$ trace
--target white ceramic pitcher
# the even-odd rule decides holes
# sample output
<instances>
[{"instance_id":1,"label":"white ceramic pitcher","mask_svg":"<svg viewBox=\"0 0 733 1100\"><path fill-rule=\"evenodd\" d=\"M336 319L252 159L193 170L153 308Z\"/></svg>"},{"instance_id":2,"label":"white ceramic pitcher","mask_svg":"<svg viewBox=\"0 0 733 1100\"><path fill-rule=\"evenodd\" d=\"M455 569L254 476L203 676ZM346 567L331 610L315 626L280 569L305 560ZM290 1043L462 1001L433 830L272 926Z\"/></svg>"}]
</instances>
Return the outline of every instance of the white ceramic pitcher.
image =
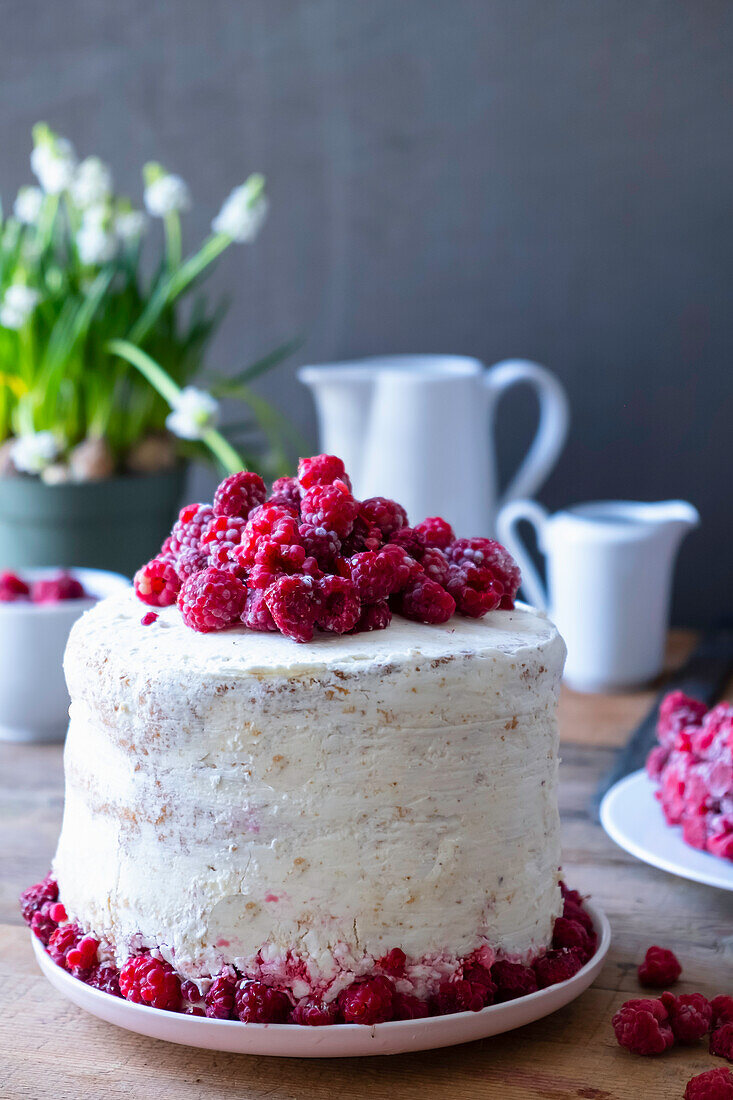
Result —
<instances>
[{"instance_id":1,"label":"white ceramic pitcher","mask_svg":"<svg viewBox=\"0 0 733 1100\"><path fill-rule=\"evenodd\" d=\"M503 508L497 522L499 537L515 556L522 571L522 591L533 604L547 610L565 639L568 651L564 677L571 687L581 691L619 690L647 683L662 671L669 616L675 556L684 535L699 523L699 514L691 504L677 500L652 503L609 501L577 505L551 516L536 501L515 501ZM547 567L547 589L542 582L516 528L521 521L527 521L535 527L540 551L545 555Z\"/></svg>"},{"instance_id":2,"label":"white ceramic pitcher","mask_svg":"<svg viewBox=\"0 0 733 1100\"><path fill-rule=\"evenodd\" d=\"M362 499L380 494L401 501L413 522L437 513L449 521L459 535L493 535L498 507L507 501L534 493L547 477L564 444L568 425L568 404L564 391L554 375L538 364L525 360L506 360L487 370L478 359L442 355L398 355L300 368L297 376L310 388L315 399L322 451L342 457L352 478L355 494ZM523 382L535 388L540 407L539 429L521 465L498 502L493 426L498 400L507 389Z\"/></svg>"}]
</instances>

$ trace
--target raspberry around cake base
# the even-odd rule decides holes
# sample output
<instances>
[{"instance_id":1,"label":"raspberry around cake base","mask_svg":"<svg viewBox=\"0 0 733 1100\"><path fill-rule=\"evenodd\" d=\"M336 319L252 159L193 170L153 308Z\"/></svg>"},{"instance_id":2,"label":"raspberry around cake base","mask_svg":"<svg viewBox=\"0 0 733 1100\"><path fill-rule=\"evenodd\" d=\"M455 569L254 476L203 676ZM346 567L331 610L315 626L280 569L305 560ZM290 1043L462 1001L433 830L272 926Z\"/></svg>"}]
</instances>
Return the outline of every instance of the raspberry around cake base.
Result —
<instances>
[{"instance_id":1,"label":"raspberry around cake base","mask_svg":"<svg viewBox=\"0 0 733 1100\"><path fill-rule=\"evenodd\" d=\"M284 1057L348 1057L404 1053L455 1045L503 1033L545 1017L577 998L594 980L600 971L611 944L611 927L603 911L594 903L586 900L585 907L591 917L599 941L595 953L583 967L569 979L528 995L474 1012L463 1012L414 1020L396 1021L370 1026L340 1025L305 1027L295 1024L243 1024L239 1021L208 1019L139 1005L98 990L77 979L54 963L36 936L31 936L34 951L41 970L55 988L72 1002L96 1017L138 1034L184 1045L227 1052Z\"/></svg>"}]
</instances>

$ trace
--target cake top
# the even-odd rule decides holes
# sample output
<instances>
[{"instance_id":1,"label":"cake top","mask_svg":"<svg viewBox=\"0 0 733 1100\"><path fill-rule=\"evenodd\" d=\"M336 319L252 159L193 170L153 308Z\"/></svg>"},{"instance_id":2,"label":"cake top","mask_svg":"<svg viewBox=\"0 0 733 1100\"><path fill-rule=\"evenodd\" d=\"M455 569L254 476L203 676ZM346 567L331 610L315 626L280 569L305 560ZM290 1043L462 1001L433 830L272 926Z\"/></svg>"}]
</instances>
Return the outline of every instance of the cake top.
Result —
<instances>
[{"instance_id":1,"label":"cake top","mask_svg":"<svg viewBox=\"0 0 733 1100\"><path fill-rule=\"evenodd\" d=\"M413 622L436 625L447 623L455 614L476 619L496 610L512 610L521 579L517 564L501 544L489 538L458 538L442 517L430 517L411 527L405 509L396 501L382 497L356 500L342 460L333 455L319 455L299 461L297 477L277 478L269 495L260 475L242 470L229 476L218 486L212 503L186 505L157 556L138 571L133 583L138 599L155 608L177 605L183 624L197 633L219 632L236 626L260 633L277 633L299 643L310 643L318 631L340 635L380 631L391 625L393 613ZM156 610L143 616L143 625L153 626L160 618Z\"/></svg>"}]
</instances>

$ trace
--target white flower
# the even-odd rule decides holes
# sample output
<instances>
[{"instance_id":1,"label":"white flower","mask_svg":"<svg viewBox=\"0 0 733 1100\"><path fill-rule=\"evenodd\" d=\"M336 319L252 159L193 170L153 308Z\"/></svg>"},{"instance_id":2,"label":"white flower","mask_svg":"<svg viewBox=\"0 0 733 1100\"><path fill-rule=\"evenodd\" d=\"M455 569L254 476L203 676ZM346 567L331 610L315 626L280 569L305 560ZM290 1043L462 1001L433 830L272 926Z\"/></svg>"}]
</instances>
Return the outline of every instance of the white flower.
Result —
<instances>
[{"instance_id":1,"label":"white flower","mask_svg":"<svg viewBox=\"0 0 733 1100\"><path fill-rule=\"evenodd\" d=\"M73 198L78 207L85 209L104 203L112 193L113 183L111 170L99 157L91 156L81 162L76 170L70 189Z\"/></svg>"},{"instance_id":2,"label":"white flower","mask_svg":"<svg viewBox=\"0 0 733 1100\"><path fill-rule=\"evenodd\" d=\"M206 431L216 426L219 416L219 403L208 393L192 386L186 386L172 404L172 411L166 419L166 425L171 432L181 438L192 440L201 439Z\"/></svg>"},{"instance_id":3,"label":"white flower","mask_svg":"<svg viewBox=\"0 0 733 1100\"><path fill-rule=\"evenodd\" d=\"M219 213L212 221L213 232L227 234L235 241L242 243L253 241L265 220L268 209L268 201L262 190L262 177L251 177L248 181L233 190L223 204Z\"/></svg>"},{"instance_id":4,"label":"white flower","mask_svg":"<svg viewBox=\"0 0 733 1100\"><path fill-rule=\"evenodd\" d=\"M20 436L13 444L11 450L12 461L19 471L30 474L39 474L59 456L59 447L55 437L51 431L40 431Z\"/></svg>"},{"instance_id":5,"label":"white flower","mask_svg":"<svg viewBox=\"0 0 733 1100\"><path fill-rule=\"evenodd\" d=\"M19 222L30 225L35 223L40 215L43 203L43 193L40 188L33 186L24 186L19 189L14 205L13 210L15 216Z\"/></svg>"},{"instance_id":6,"label":"white flower","mask_svg":"<svg viewBox=\"0 0 733 1100\"><path fill-rule=\"evenodd\" d=\"M22 284L11 284L6 290L0 305L0 325L6 328L17 330L23 327L40 300L40 295L38 291Z\"/></svg>"},{"instance_id":7,"label":"white flower","mask_svg":"<svg viewBox=\"0 0 733 1100\"><path fill-rule=\"evenodd\" d=\"M117 248L117 239L114 233L109 228L110 221L109 212L103 208L93 207L86 211L81 226L76 235L75 241L81 262L85 265L95 265L107 262L114 258Z\"/></svg>"},{"instance_id":8,"label":"white flower","mask_svg":"<svg viewBox=\"0 0 733 1100\"><path fill-rule=\"evenodd\" d=\"M126 243L136 241L145 231L147 220L144 212L136 210L130 210L118 213L115 218L114 223L114 229L119 239Z\"/></svg>"},{"instance_id":9,"label":"white flower","mask_svg":"<svg viewBox=\"0 0 733 1100\"><path fill-rule=\"evenodd\" d=\"M42 124L34 128L35 145L30 157L31 167L45 192L49 194L58 194L70 187L74 177L77 162L74 147L68 140L54 134Z\"/></svg>"},{"instance_id":10,"label":"white flower","mask_svg":"<svg viewBox=\"0 0 733 1100\"><path fill-rule=\"evenodd\" d=\"M187 210L191 204L191 196L187 185L182 178L174 174L166 173L148 183L144 191L144 199L146 208L151 215L157 217L163 217L170 212Z\"/></svg>"}]
</instances>

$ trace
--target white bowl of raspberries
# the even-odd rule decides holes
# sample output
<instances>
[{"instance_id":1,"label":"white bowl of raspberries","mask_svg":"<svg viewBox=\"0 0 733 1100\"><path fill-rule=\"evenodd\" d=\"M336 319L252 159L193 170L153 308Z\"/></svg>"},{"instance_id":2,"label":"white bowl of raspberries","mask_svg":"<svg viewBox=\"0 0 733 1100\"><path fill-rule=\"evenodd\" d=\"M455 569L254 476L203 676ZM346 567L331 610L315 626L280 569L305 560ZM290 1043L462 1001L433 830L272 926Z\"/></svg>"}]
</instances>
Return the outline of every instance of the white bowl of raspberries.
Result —
<instances>
[{"instance_id":1,"label":"white bowl of raspberries","mask_svg":"<svg viewBox=\"0 0 733 1100\"><path fill-rule=\"evenodd\" d=\"M62 669L63 654L71 627L79 616L94 605L97 600L129 586L129 580L120 574L92 569L29 568L20 572L0 571L0 741L56 741L64 738L68 722L69 699Z\"/></svg>"}]
</instances>

